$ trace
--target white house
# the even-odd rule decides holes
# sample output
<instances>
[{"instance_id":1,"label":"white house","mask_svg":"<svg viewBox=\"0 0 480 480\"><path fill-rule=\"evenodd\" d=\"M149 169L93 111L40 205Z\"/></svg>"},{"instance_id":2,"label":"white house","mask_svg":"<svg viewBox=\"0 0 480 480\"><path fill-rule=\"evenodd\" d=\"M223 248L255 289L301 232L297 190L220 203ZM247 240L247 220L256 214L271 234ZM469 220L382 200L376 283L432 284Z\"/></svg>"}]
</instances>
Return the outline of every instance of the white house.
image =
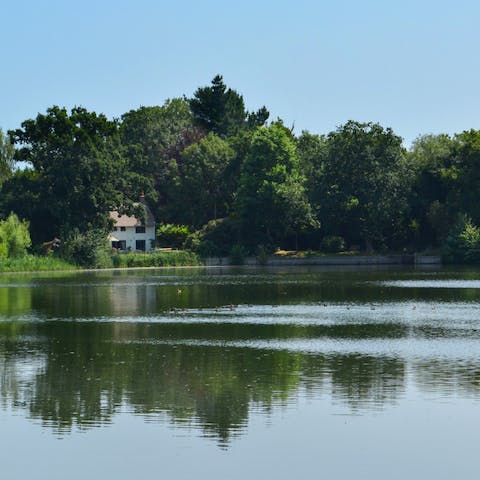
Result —
<instances>
[{"instance_id":1,"label":"white house","mask_svg":"<svg viewBox=\"0 0 480 480\"><path fill-rule=\"evenodd\" d=\"M113 230L108 237L112 247L121 251L140 251L147 252L153 249L155 245L155 220L151 211L145 201L143 195L140 202L135 204L135 206L142 205L145 210L145 223L135 217L124 215L119 215L117 211L110 212L110 216L114 222Z\"/></svg>"}]
</instances>

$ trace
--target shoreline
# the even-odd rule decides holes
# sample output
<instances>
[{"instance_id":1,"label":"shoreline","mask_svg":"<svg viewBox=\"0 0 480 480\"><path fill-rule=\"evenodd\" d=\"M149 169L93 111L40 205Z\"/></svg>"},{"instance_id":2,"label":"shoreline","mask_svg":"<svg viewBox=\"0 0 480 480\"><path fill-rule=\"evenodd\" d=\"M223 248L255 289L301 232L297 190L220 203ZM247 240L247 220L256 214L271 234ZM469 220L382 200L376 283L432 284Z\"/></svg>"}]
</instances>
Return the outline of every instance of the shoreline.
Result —
<instances>
[{"instance_id":1,"label":"shoreline","mask_svg":"<svg viewBox=\"0 0 480 480\"><path fill-rule=\"evenodd\" d=\"M309 266L320 265L331 266L382 265L443 265L441 256L427 255L356 255L352 256L342 255L327 255L325 256L317 256L297 258L295 257L283 257L269 256L265 262L260 262L257 257L245 257L243 265L260 266L285 266L289 265L296 266ZM210 257L204 260L207 266L232 266L230 257Z\"/></svg>"},{"instance_id":2,"label":"shoreline","mask_svg":"<svg viewBox=\"0 0 480 480\"><path fill-rule=\"evenodd\" d=\"M96 272L108 272L138 270L177 269L204 268L210 268L244 266L263 266L267 267L296 266L405 266L443 266L441 256L414 255L376 255L340 256L331 255L329 256L320 256L304 258L280 257L270 257L264 262L260 262L257 257L245 257L243 264L234 264L229 257L206 257L200 265L187 265L124 267L94 268L88 268L84 269L78 268L55 270L34 270L0 271L0 275L19 274L47 273Z\"/></svg>"}]
</instances>

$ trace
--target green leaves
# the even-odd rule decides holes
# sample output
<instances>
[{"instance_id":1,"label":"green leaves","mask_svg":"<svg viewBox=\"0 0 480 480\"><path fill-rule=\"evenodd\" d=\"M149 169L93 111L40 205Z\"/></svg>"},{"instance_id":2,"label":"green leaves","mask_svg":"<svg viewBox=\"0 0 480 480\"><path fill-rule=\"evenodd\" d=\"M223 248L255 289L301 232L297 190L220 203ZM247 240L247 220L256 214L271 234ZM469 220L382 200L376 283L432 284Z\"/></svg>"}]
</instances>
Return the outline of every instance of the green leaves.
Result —
<instances>
[{"instance_id":1,"label":"green leaves","mask_svg":"<svg viewBox=\"0 0 480 480\"><path fill-rule=\"evenodd\" d=\"M14 148L10 141L8 137L4 135L0 128L0 188L4 181L8 179L12 174L13 168Z\"/></svg>"},{"instance_id":2,"label":"green leaves","mask_svg":"<svg viewBox=\"0 0 480 480\"><path fill-rule=\"evenodd\" d=\"M12 211L29 220L33 241L39 243L77 231L83 234L91 230L106 232L110 228L109 211L116 209L133 214L132 204L143 190L158 220L164 223L181 224L198 229L212 221L229 235L220 234L223 252L241 240L252 252L257 245L293 247L297 245L317 249L324 237L343 237L348 248L352 245L393 249L436 247L443 243L459 211L468 214L474 224L480 224L480 131L471 130L458 135L427 135L417 138L408 153L403 147L401 138L379 124L350 121L325 136L304 132L298 137L279 120L265 127L270 112L264 107L249 113L245 108L243 97L225 84L218 74L208 86L198 88L192 98L173 98L160 106L142 107L127 112L117 122L78 106L70 110L54 106L35 118L24 121L21 128L9 132L10 142L0 131L0 215L5 217ZM13 160L27 162L29 168L23 171L13 169Z\"/></svg>"},{"instance_id":3,"label":"green leaves","mask_svg":"<svg viewBox=\"0 0 480 480\"><path fill-rule=\"evenodd\" d=\"M271 245L289 235L296 234L301 230L315 225L315 221L307 199L304 185L305 179L300 173L295 144L286 128L277 123L267 128L257 129L252 138L248 152L242 166L240 182L235 211L240 225L243 241L251 247L261 244Z\"/></svg>"},{"instance_id":4,"label":"green leaves","mask_svg":"<svg viewBox=\"0 0 480 480\"><path fill-rule=\"evenodd\" d=\"M12 213L6 220L0 222L0 259L13 258L24 256L31 245L31 241L29 231L29 226L28 222L20 221L16 215Z\"/></svg>"},{"instance_id":5,"label":"green leaves","mask_svg":"<svg viewBox=\"0 0 480 480\"><path fill-rule=\"evenodd\" d=\"M325 158L322 165L323 169L320 179L319 197L321 216L327 233L348 238L353 243L363 240L369 247L372 242L382 243L395 233L406 207L407 179L407 166L401 138L395 135L391 129L385 129L377 124L350 121L328 135Z\"/></svg>"},{"instance_id":6,"label":"green leaves","mask_svg":"<svg viewBox=\"0 0 480 480\"><path fill-rule=\"evenodd\" d=\"M188 101L196 124L207 132L212 132L223 138L233 136L243 129L248 128L253 128L264 125L270 115L268 111L264 106L256 112L248 113L245 109L243 97L234 90L228 88L223 81L223 77L217 74L212 81L210 86L197 89L193 98Z\"/></svg>"},{"instance_id":7,"label":"green leaves","mask_svg":"<svg viewBox=\"0 0 480 480\"><path fill-rule=\"evenodd\" d=\"M77 107L68 112L65 108L50 107L45 114L39 114L35 120L28 120L22 123L22 128L10 132L11 138L19 148L16 152L16 159L30 162L36 175L28 179L37 195L36 202L32 207L31 218L40 215L47 224L42 226L32 222L36 229L35 236L38 241L51 240L51 234L60 237L75 229L81 232L97 229L107 232L110 227L109 211L130 205L139 195L148 181L133 175L127 168L127 163L120 140L117 123L109 120L103 115L98 115L83 108Z\"/></svg>"},{"instance_id":8,"label":"green leaves","mask_svg":"<svg viewBox=\"0 0 480 480\"><path fill-rule=\"evenodd\" d=\"M480 228L471 222L473 221L466 215L459 215L457 221L446 240L444 247L444 255L451 263L480 263Z\"/></svg>"},{"instance_id":9,"label":"green leaves","mask_svg":"<svg viewBox=\"0 0 480 480\"><path fill-rule=\"evenodd\" d=\"M176 195L177 217L181 223L197 226L201 226L209 220L224 216L226 212L226 205L231 193L227 189L227 183L225 177L227 169L235 157L235 153L228 142L211 133L198 142L186 148L181 155L181 159L178 169L179 180ZM184 207L189 204L189 208Z\"/></svg>"}]
</instances>

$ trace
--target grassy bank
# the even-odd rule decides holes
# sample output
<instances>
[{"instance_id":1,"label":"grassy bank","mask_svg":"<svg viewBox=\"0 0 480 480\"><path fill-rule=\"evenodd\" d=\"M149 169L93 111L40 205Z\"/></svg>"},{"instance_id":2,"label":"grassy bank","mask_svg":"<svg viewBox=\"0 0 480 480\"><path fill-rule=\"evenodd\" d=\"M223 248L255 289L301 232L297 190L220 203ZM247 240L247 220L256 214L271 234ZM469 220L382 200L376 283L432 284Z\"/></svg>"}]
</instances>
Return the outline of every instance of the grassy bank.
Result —
<instances>
[{"instance_id":1,"label":"grassy bank","mask_svg":"<svg viewBox=\"0 0 480 480\"><path fill-rule=\"evenodd\" d=\"M63 260L55 257L50 257L30 255L18 258L14 258L0 259L0 272L11 272L34 271L48 271L69 270L73 270L79 268L71 264L70 264Z\"/></svg>"},{"instance_id":2,"label":"grassy bank","mask_svg":"<svg viewBox=\"0 0 480 480\"><path fill-rule=\"evenodd\" d=\"M111 257L113 268L154 267L193 266L201 265L200 257L197 254L187 251L167 251L144 254L118 254ZM28 255L18 258L9 258L0 260L0 272L23 272L46 271L74 270L82 268L77 266L59 258L50 256L49 257L32 255ZM103 268L109 268L106 264Z\"/></svg>"},{"instance_id":3,"label":"grassy bank","mask_svg":"<svg viewBox=\"0 0 480 480\"><path fill-rule=\"evenodd\" d=\"M143 267L157 267L180 266L196 266L201 264L199 256L193 252L185 251L174 251L168 251L140 254L136 254L132 253L128 254L119 254L112 256L113 266L116 268Z\"/></svg>"}]
</instances>

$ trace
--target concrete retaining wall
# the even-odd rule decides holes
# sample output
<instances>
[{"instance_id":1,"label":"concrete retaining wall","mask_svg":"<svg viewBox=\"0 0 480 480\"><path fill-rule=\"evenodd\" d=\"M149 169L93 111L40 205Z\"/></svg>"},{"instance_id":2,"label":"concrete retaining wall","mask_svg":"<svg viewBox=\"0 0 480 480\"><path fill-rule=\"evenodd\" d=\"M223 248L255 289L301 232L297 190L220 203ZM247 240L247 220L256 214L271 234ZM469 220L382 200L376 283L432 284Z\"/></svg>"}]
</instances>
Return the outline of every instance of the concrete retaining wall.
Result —
<instances>
[{"instance_id":1,"label":"concrete retaining wall","mask_svg":"<svg viewBox=\"0 0 480 480\"><path fill-rule=\"evenodd\" d=\"M421 265L441 265L441 257L437 256L396 255L388 255L386 256L332 256L304 258L272 257L268 257L267 265L272 266L319 265L412 265L416 264ZM210 266L214 266L231 265L230 257L212 257L205 260L205 265ZM256 257L246 257L244 260L244 265L260 265Z\"/></svg>"},{"instance_id":2,"label":"concrete retaining wall","mask_svg":"<svg viewBox=\"0 0 480 480\"><path fill-rule=\"evenodd\" d=\"M442 264L442 260L440 256L431 256L417 255L415 258L415 263L419 265L438 265Z\"/></svg>"}]
</instances>

